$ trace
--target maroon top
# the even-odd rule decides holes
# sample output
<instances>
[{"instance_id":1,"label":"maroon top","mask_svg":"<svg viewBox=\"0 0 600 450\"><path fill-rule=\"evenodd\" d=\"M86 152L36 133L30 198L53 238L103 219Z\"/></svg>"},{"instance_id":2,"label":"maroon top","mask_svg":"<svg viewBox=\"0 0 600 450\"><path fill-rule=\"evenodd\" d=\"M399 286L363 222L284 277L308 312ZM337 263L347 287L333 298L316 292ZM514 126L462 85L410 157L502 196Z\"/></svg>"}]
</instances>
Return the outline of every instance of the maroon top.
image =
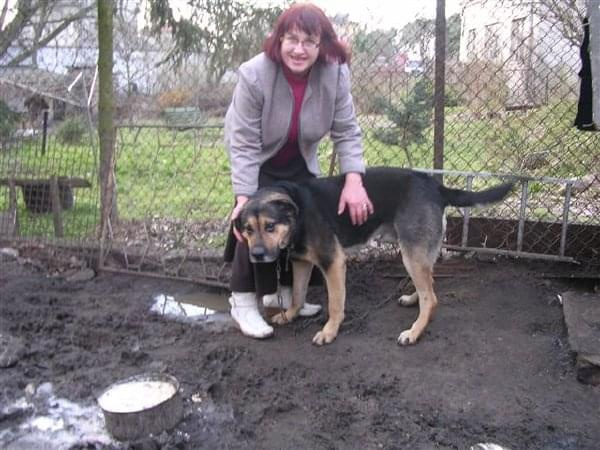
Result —
<instances>
[{"instance_id":1,"label":"maroon top","mask_svg":"<svg viewBox=\"0 0 600 450\"><path fill-rule=\"evenodd\" d=\"M300 157L300 151L298 143L299 123L300 112L304 96L308 82L308 76L302 77L295 75L284 65L283 72L292 90L294 100L294 104L287 142L283 146L274 157L270 159L269 163L271 167L282 167L287 165L292 161Z\"/></svg>"}]
</instances>

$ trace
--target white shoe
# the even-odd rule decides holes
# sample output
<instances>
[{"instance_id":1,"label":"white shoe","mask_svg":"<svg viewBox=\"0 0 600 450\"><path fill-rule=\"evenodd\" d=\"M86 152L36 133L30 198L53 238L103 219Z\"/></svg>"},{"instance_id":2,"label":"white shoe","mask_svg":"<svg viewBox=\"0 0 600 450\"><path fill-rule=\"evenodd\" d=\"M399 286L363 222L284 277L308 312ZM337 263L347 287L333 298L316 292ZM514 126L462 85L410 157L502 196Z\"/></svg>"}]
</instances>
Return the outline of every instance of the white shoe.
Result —
<instances>
[{"instance_id":1,"label":"white shoe","mask_svg":"<svg viewBox=\"0 0 600 450\"><path fill-rule=\"evenodd\" d=\"M278 293L271 294L263 296L263 305L267 308L279 308L288 309L292 303L292 288L288 286L281 286ZM305 302L298 314L301 316L306 317L314 316L322 310L322 306L317 304L307 303ZM280 303L279 296L281 296L281 305Z\"/></svg>"},{"instance_id":2,"label":"white shoe","mask_svg":"<svg viewBox=\"0 0 600 450\"><path fill-rule=\"evenodd\" d=\"M238 326L244 335L255 338L260 339L266 338L272 336L273 332L273 328L264 320L259 311L255 293L244 293L232 292L229 302L231 306L231 316Z\"/></svg>"}]
</instances>

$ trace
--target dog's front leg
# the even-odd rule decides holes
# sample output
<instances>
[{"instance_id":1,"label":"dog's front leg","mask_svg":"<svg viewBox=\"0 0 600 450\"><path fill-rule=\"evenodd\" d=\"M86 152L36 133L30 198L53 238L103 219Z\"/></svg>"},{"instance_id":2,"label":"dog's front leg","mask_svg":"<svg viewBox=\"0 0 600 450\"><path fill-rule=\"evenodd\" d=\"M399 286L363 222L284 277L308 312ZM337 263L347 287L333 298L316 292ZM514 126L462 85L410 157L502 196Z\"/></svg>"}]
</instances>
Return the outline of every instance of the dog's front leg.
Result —
<instances>
[{"instance_id":1,"label":"dog's front leg","mask_svg":"<svg viewBox=\"0 0 600 450\"><path fill-rule=\"evenodd\" d=\"M290 322L296 318L305 301L308 286L313 266L313 264L308 262L293 260L292 262L293 278L293 287L292 304L287 310L279 313L272 317L271 321L276 324L281 325Z\"/></svg>"},{"instance_id":2,"label":"dog's front leg","mask_svg":"<svg viewBox=\"0 0 600 450\"><path fill-rule=\"evenodd\" d=\"M345 298L346 294L345 289L345 285L346 265L344 252L338 244L335 260L324 273L326 280L328 291L328 308L329 318L323 329L314 336L312 342L317 345L329 344L336 338L341 324L344 319Z\"/></svg>"}]
</instances>

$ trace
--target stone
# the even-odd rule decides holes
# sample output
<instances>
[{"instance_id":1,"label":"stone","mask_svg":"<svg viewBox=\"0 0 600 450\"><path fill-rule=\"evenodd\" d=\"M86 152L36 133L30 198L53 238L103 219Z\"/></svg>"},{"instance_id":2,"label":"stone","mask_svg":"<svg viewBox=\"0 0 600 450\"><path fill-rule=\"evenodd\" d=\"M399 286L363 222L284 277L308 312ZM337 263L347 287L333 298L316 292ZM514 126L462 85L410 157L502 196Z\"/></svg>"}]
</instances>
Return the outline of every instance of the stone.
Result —
<instances>
[{"instance_id":1,"label":"stone","mask_svg":"<svg viewBox=\"0 0 600 450\"><path fill-rule=\"evenodd\" d=\"M8 247L3 247L5 248L0 248L0 260L15 260L19 257L19 253L17 249L12 248Z\"/></svg>"},{"instance_id":2,"label":"stone","mask_svg":"<svg viewBox=\"0 0 600 450\"><path fill-rule=\"evenodd\" d=\"M22 340L7 334L0 334L0 368L8 368L14 366L21 358L25 352L25 346Z\"/></svg>"},{"instance_id":3,"label":"stone","mask_svg":"<svg viewBox=\"0 0 600 450\"><path fill-rule=\"evenodd\" d=\"M79 270L73 273L70 273L65 279L69 282L76 282L89 281L95 277L95 272L89 268L84 268L86 269Z\"/></svg>"},{"instance_id":4,"label":"stone","mask_svg":"<svg viewBox=\"0 0 600 450\"><path fill-rule=\"evenodd\" d=\"M570 291L562 293L563 311L568 332L568 339L571 350L576 353L577 380L587 384L600 385L600 294L594 293L584 293Z\"/></svg>"}]
</instances>

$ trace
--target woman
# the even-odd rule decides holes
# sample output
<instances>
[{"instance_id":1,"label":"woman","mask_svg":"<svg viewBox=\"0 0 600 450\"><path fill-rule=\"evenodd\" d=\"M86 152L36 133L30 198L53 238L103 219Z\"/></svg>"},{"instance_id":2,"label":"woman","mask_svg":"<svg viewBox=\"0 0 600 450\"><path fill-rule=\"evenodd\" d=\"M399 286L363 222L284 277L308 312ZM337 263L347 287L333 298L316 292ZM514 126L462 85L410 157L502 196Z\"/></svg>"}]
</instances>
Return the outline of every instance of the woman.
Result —
<instances>
[{"instance_id":1,"label":"woman","mask_svg":"<svg viewBox=\"0 0 600 450\"><path fill-rule=\"evenodd\" d=\"M363 186L361 175L365 171L361 141L361 132L356 119L350 88L347 49L337 37L332 25L321 9L311 4L295 4L281 14L275 24L274 29L263 45L264 52L242 64L238 72L239 78L225 120L225 143L230 157L232 182L236 203L231 215L232 221L236 218L245 202L260 187L270 185L279 180L301 181L319 175L317 149L320 140L329 132L338 156L341 171L345 176L345 183L339 201L338 214L349 213L353 224L360 225L373 213L373 207ZM277 280L276 264L253 264L249 262L248 247L239 233L233 227L224 257L228 261L233 261L230 285L232 292L230 299L232 317L245 335L256 338L272 336L273 330L260 315L256 298L276 307L280 301L287 308L291 303L291 273L284 271ZM300 314L313 315L321 308L317 305L306 304ZM278 280L282 286L278 293Z\"/></svg>"}]
</instances>

